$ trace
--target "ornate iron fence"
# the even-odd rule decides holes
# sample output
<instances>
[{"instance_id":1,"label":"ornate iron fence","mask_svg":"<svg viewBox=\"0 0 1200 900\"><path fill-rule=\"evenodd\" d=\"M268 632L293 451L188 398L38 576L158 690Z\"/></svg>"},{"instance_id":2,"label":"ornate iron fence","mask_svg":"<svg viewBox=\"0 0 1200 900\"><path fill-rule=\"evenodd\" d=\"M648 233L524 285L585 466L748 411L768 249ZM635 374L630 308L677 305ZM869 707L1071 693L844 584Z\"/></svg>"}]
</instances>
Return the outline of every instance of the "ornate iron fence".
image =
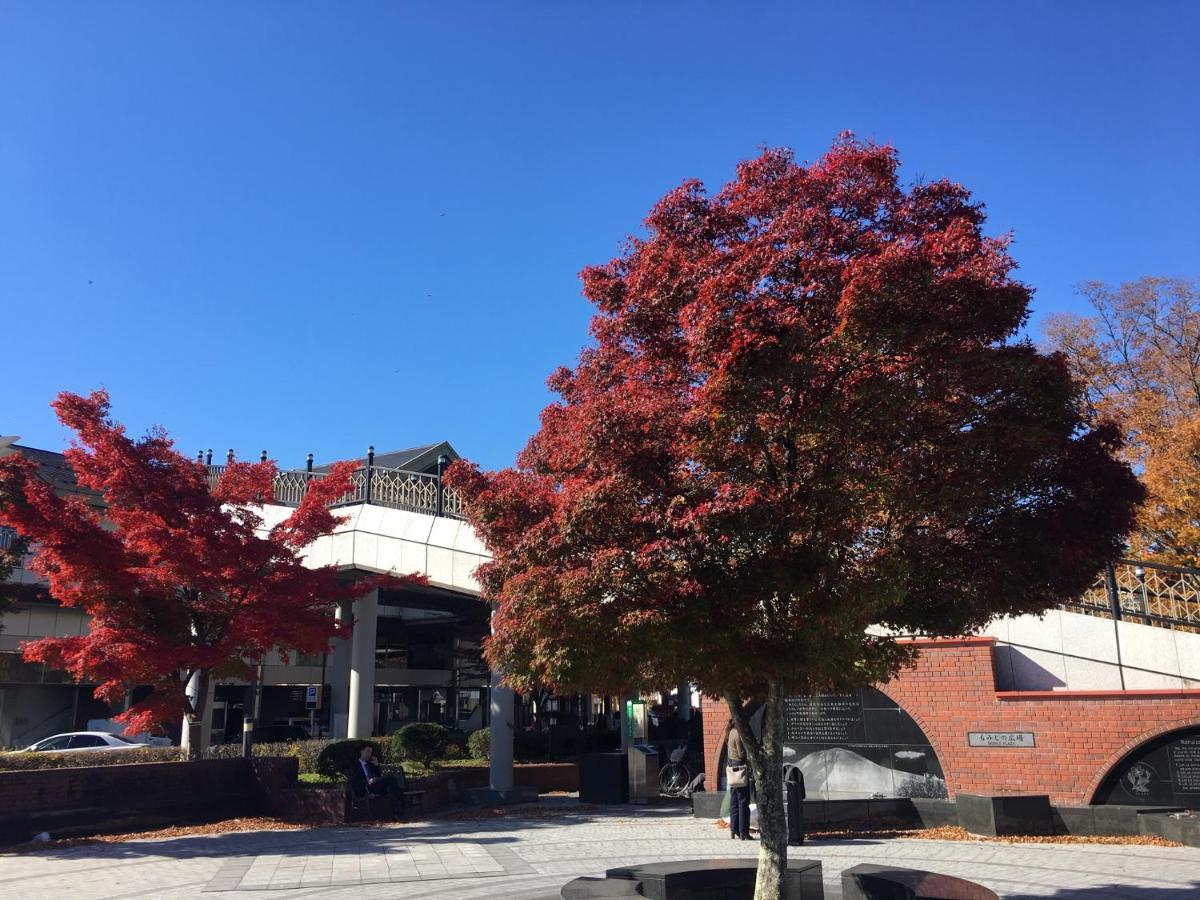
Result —
<instances>
[{"instance_id":1,"label":"ornate iron fence","mask_svg":"<svg viewBox=\"0 0 1200 900\"><path fill-rule=\"evenodd\" d=\"M370 463L351 474L351 488L330 505L336 507L364 503L431 515L461 519L465 518L461 498L453 489L445 486L439 475L375 466ZM307 470L281 470L275 474L273 495L275 504L293 507L298 506L304 496L310 482L326 477L324 473ZM210 488L214 488L225 469L224 465L210 465L206 466Z\"/></svg>"},{"instance_id":2,"label":"ornate iron fence","mask_svg":"<svg viewBox=\"0 0 1200 900\"><path fill-rule=\"evenodd\" d=\"M1098 576L1096 583L1075 602L1063 605L1068 610L1109 618L1180 630L1200 632L1200 569L1187 568L1136 560L1123 559L1107 566Z\"/></svg>"}]
</instances>

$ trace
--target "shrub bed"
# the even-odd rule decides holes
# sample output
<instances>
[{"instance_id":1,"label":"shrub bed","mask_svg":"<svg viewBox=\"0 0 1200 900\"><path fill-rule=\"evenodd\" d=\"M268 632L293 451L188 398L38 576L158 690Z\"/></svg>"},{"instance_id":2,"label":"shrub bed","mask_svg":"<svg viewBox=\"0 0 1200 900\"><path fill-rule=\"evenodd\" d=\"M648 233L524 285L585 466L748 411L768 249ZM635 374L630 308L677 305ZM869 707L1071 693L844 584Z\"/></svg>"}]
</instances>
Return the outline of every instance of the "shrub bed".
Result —
<instances>
[{"instance_id":1,"label":"shrub bed","mask_svg":"<svg viewBox=\"0 0 1200 900\"><path fill-rule=\"evenodd\" d=\"M335 742L331 740L314 739L294 742L265 742L253 744L252 753L254 757L293 757L299 760L299 771L303 774L317 773L319 757L324 749ZM236 758L242 756L242 745L238 743L217 746L208 754L209 758Z\"/></svg>"},{"instance_id":2,"label":"shrub bed","mask_svg":"<svg viewBox=\"0 0 1200 900\"><path fill-rule=\"evenodd\" d=\"M145 747L128 750L106 750L59 752L18 752L0 753L0 771L21 771L68 768L123 765L152 762L175 762L183 759L181 747Z\"/></svg>"},{"instance_id":3,"label":"shrub bed","mask_svg":"<svg viewBox=\"0 0 1200 900\"><path fill-rule=\"evenodd\" d=\"M392 749L395 756L403 760L416 762L429 769L435 759L444 758L450 741L450 733L445 727L432 723L412 723L402 727L392 735Z\"/></svg>"}]
</instances>

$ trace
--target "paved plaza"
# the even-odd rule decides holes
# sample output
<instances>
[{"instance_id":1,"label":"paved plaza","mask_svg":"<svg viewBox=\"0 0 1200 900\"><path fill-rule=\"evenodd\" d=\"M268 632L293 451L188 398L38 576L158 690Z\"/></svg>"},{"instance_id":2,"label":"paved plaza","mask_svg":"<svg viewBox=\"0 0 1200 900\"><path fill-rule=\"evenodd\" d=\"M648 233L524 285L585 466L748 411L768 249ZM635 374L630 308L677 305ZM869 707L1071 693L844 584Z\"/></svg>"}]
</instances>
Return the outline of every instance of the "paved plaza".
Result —
<instances>
[{"instance_id":1,"label":"paved plaza","mask_svg":"<svg viewBox=\"0 0 1200 900\"><path fill-rule=\"evenodd\" d=\"M87 845L0 857L0 896L15 898L67 897L82 900L164 896L227 900L274 900L278 898L502 898L506 900L553 900L564 882L580 874L601 875L607 867L641 861L756 854L758 845L732 841L709 821L694 820L684 809L582 808L565 803L491 819L431 821L370 828L335 827L301 831L270 831ZM1006 898L1056 897L1062 900L1182 900L1200 897L1200 849L1136 846L1024 844L866 839L816 841L795 855L823 861L827 897L837 898L840 870L861 862L887 862L967 877L987 885Z\"/></svg>"}]
</instances>

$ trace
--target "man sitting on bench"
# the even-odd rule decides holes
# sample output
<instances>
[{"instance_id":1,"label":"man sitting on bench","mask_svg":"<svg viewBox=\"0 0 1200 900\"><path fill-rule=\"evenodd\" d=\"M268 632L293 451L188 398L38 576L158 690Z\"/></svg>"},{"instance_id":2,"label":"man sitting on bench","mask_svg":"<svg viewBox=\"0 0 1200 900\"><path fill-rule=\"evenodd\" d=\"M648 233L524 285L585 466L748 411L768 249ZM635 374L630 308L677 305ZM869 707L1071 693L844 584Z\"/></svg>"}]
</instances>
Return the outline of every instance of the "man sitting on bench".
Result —
<instances>
[{"instance_id":1,"label":"man sitting on bench","mask_svg":"<svg viewBox=\"0 0 1200 900\"><path fill-rule=\"evenodd\" d=\"M385 795L390 798L393 817L400 821L404 815L405 800L402 783L394 776L384 776L379 765L373 758L373 747L368 744L361 748L359 761L350 767L347 773L351 790L355 796L361 797L369 795Z\"/></svg>"}]
</instances>

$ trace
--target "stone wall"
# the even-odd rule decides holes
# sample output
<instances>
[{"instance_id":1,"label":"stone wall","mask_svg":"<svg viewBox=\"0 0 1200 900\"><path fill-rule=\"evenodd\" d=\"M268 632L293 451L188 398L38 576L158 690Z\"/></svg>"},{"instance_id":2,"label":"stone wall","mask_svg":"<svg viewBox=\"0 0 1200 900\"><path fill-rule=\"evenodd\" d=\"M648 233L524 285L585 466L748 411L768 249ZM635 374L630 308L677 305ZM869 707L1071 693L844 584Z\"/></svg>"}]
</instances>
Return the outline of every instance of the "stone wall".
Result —
<instances>
[{"instance_id":1,"label":"stone wall","mask_svg":"<svg viewBox=\"0 0 1200 900\"><path fill-rule=\"evenodd\" d=\"M903 707L923 729L941 764L951 793L1046 793L1058 804L1090 804L1105 775L1126 755L1154 737L1184 727L1200 725L1200 689L1178 689L1110 691L998 691L993 654L996 641L994 637L969 637L960 639L920 641L921 654L914 666L878 688ZM715 788L730 718L723 700L703 699L705 764L711 786ZM968 732L1032 733L1035 745L1029 748L969 747Z\"/></svg>"}]
</instances>

